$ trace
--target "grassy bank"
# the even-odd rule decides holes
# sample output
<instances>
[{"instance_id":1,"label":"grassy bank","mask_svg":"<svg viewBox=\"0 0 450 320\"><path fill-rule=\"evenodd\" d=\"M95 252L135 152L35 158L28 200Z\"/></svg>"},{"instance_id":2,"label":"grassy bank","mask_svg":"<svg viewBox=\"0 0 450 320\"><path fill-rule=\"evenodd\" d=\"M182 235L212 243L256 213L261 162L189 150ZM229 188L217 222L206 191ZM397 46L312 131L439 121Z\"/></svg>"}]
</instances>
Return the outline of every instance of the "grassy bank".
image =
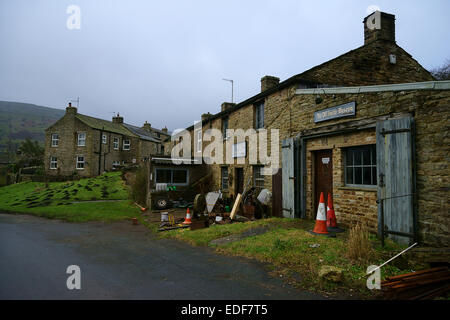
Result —
<instances>
[{"instance_id":1,"label":"grassy bank","mask_svg":"<svg viewBox=\"0 0 450 320\"><path fill-rule=\"evenodd\" d=\"M321 292L350 294L360 297L369 297L374 294L366 288L366 279L365 274L368 266L372 264L379 265L404 247L389 241L383 249L375 236L370 236L370 243L373 249L368 261L356 262L348 257L348 232L337 234L336 238L311 235L308 231L313 228L314 221L291 219L272 218L250 222L221 225L214 225L209 228L192 231L186 229L164 232L160 237L181 239L195 245L208 245L215 248L218 252L229 255L252 258L265 263L272 267L274 273L285 278L290 283L299 287ZM235 234L239 234L249 229L262 227L263 226L269 227L267 232L257 235L243 238L232 242L212 245L211 240ZM343 278L341 282L337 283L324 280L319 277L319 271L322 266L331 266L342 269ZM411 266L403 269L396 267L394 262L382 268L382 278L411 271Z\"/></svg>"},{"instance_id":2,"label":"grassy bank","mask_svg":"<svg viewBox=\"0 0 450 320\"><path fill-rule=\"evenodd\" d=\"M80 222L94 220L110 221L130 218L136 216L139 212L138 208L128 201L128 189L122 180L119 172L115 172L102 175L98 177L92 178L81 179L77 181L61 182L53 182L49 183L47 188L45 183L37 182L25 182L11 185L0 188L0 210L19 213L26 213L49 218L55 218L73 222Z\"/></svg>"}]
</instances>

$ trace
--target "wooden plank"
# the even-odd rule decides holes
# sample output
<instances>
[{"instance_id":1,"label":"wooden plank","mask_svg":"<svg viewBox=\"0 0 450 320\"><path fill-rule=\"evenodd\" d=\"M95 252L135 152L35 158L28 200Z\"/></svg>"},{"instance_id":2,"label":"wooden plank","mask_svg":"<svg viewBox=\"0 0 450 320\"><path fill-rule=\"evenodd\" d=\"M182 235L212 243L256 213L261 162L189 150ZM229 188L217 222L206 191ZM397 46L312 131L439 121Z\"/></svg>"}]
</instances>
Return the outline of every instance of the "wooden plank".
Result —
<instances>
[{"instance_id":1,"label":"wooden plank","mask_svg":"<svg viewBox=\"0 0 450 320\"><path fill-rule=\"evenodd\" d=\"M242 197L240 193L238 193L234 204L230 215L230 219L233 220L236 214L242 199Z\"/></svg>"},{"instance_id":2,"label":"wooden plank","mask_svg":"<svg viewBox=\"0 0 450 320\"><path fill-rule=\"evenodd\" d=\"M294 218L294 205L295 201L294 188L294 138L289 138L282 141L282 211L283 217L290 218Z\"/></svg>"}]
</instances>

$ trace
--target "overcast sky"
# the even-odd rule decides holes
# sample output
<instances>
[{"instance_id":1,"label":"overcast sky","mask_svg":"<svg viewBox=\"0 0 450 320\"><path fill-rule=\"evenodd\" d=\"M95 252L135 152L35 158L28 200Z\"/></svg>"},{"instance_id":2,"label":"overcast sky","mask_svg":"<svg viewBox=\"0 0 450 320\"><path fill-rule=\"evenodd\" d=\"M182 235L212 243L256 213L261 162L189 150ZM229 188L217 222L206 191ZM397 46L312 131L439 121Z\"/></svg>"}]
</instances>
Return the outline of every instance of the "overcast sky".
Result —
<instances>
[{"instance_id":1,"label":"overcast sky","mask_svg":"<svg viewBox=\"0 0 450 320\"><path fill-rule=\"evenodd\" d=\"M222 78L235 80L234 101L240 102L260 92L260 77L273 74L283 80L362 45L363 41L363 20L370 5L377 5L382 11L396 15L396 33L397 43L428 69L441 65L450 55L450 18L450 0L416 1L398 0L296 1L291 0L263 1L224 0L160 1L128 0L117 1L103 0L0 0L0 100L24 102L63 109L69 100L80 97L79 112L109 120L115 111L124 116L125 122L141 126L146 119L156 128L167 126L170 130L191 125L204 112L218 113L222 102L231 100L231 85ZM81 9L81 29L67 29L67 6L74 4Z\"/></svg>"}]
</instances>

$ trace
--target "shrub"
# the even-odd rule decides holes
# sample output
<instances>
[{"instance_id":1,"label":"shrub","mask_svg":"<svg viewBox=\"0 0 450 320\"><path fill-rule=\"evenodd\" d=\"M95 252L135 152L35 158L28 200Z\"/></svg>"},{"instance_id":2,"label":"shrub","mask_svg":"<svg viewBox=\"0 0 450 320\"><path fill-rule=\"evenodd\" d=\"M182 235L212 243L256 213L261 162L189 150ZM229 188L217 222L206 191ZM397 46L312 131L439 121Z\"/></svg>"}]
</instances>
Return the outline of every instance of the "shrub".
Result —
<instances>
[{"instance_id":1,"label":"shrub","mask_svg":"<svg viewBox=\"0 0 450 320\"><path fill-rule=\"evenodd\" d=\"M369 232L365 225L359 223L349 231L348 245L348 257L352 260L357 263L365 263L372 257L373 251L369 238Z\"/></svg>"}]
</instances>

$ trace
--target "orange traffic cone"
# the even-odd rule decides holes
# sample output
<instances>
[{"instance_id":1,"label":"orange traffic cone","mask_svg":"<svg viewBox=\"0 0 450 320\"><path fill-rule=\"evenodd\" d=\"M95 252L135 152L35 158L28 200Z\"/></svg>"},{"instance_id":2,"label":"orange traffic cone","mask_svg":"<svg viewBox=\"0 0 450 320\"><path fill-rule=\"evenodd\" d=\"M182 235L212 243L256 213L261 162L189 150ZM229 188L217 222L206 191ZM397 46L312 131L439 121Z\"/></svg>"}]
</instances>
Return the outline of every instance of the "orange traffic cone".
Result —
<instances>
[{"instance_id":1,"label":"orange traffic cone","mask_svg":"<svg viewBox=\"0 0 450 320\"><path fill-rule=\"evenodd\" d=\"M338 227L337 224L335 213L333 206L333 203L331 194L329 192L328 196L327 207L327 230L330 232L335 232L337 233L344 232L344 230Z\"/></svg>"},{"instance_id":2,"label":"orange traffic cone","mask_svg":"<svg viewBox=\"0 0 450 320\"><path fill-rule=\"evenodd\" d=\"M330 234L329 233L327 229L326 219L325 206L323 192L321 192L320 196L320 200L319 202L315 226L313 231L309 231L313 234L326 235Z\"/></svg>"},{"instance_id":3,"label":"orange traffic cone","mask_svg":"<svg viewBox=\"0 0 450 320\"><path fill-rule=\"evenodd\" d=\"M187 208L186 217L183 223L184 224L190 224L192 223L191 218L190 211L189 213L189 208Z\"/></svg>"}]
</instances>

